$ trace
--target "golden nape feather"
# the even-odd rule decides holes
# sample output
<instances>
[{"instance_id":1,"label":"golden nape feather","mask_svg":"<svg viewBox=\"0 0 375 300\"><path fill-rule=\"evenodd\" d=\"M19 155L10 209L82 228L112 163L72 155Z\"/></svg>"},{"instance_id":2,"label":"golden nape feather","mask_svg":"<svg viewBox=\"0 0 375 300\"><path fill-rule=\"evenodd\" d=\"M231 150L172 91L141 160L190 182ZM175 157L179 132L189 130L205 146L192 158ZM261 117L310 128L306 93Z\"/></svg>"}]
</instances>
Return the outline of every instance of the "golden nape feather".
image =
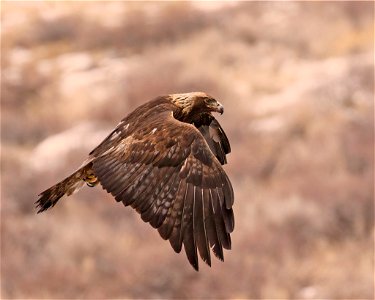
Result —
<instances>
[{"instance_id":1,"label":"golden nape feather","mask_svg":"<svg viewBox=\"0 0 375 300\"><path fill-rule=\"evenodd\" d=\"M112 194L115 200L133 208L139 213L143 221L147 222L157 229L161 237L169 241L173 249L178 253L184 247L188 260L194 268L198 271L198 253L204 262L211 266L211 250L220 260L224 260L223 249L231 249L231 234L234 229L234 217L232 208L234 200L234 192L230 181L222 166L227 162L226 155L231 151L228 139L224 131L212 114L214 112L223 113L223 106L212 97L202 92L189 93L161 96L139 107L122 120L116 128L92 151L83 166L65 179L40 194L37 203L38 213L54 206L65 195L69 196L85 184L92 187L99 182L106 191Z\"/></svg>"}]
</instances>

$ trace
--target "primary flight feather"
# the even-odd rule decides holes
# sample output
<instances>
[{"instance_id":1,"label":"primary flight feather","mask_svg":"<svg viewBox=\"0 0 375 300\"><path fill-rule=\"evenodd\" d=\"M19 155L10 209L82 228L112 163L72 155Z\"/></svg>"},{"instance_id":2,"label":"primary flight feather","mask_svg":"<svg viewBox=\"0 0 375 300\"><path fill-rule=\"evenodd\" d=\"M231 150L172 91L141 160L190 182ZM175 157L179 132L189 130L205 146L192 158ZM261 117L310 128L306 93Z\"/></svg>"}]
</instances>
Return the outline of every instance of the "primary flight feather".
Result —
<instances>
[{"instance_id":1,"label":"primary flight feather","mask_svg":"<svg viewBox=\"0 0 375 300\"><path fill-rule=\"evenodd\" d=\"M140 106L121 121L117 127L94 149L80 168L68 177L40 194L37 203L38 214L54 206L63 195L70 195L85 184L92 187L100 183L105 190L112 194L117 201L134 208L141 216L142 220L149 223L156 228L163 239L168 239L175 252L179 253L183 245L189 262L198 271L198 252L203 261L211 266L211 249L216 257L223 260L223 248L231 249L231 239L230 234L234 228L233 204L234 198L233 189L229 179L222 167L226 162L226 156L231 150L227 137L217 120L213 117L212 112L223 113L223 106L211 96L201 92L187 93L161 96Z\"/></svg>"}]
</instances>

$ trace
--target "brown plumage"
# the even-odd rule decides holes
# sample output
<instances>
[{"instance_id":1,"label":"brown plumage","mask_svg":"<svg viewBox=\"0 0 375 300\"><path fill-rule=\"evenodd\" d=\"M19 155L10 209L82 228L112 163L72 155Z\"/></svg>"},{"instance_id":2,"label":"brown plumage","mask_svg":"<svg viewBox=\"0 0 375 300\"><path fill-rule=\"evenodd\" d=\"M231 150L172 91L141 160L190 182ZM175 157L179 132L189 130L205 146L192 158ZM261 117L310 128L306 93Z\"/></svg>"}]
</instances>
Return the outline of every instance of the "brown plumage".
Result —
<instances>
[{"instance_id":1,"label":"brown plumage","mask_svg":"<svg viewBox=\"0 0 375 300\"><path fill-rule=\"evenodd\" d=\"M88 158L78 170L62 181L40 194L37 203L38 213L54 206L62 196L71 194L86 183L92 187L99 182L105 190L112 194L117 201L132 207L140 214L143 221L148 222L157 229L163 239L168 239L175 252L180 253L183 244L189 262L198 271L198 251L204 262L211 266L210 248L219 259L223 260L223 248L231 249L230 233L234 230L234 218L232 208L234 197L232 186L221 165L226 163L226 156L230 151L229 141L220 125L211 113L216 112L223 113L223 105L203 92L190 93L161 96L139 107L121 121L117 127L90 153Z\"/></svg>"}]
</instances>

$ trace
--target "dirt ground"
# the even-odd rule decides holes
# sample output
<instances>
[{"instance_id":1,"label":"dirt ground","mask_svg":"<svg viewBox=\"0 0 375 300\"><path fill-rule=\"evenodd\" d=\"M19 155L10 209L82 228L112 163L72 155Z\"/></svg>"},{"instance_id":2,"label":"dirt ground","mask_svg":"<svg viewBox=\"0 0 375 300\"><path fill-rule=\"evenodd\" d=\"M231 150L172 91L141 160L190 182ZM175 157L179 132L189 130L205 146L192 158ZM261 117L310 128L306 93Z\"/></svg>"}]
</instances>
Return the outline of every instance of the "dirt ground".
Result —
<instances>
[{"instance_id":1,"label":"dirt ground","mask_svg":"<svg viewBox=\"0 0 375 300\"><path fill-rule=\"evenodd\" d=\"M318 299L374 299L374 4L370 2L87 2L6 2L1 3L1 294L3 299L28 298L143 298ZM140 104L158 95L190 91L205 91L225 105L225 114L218 117L231 142L232 150L225 168L234 185L236 226L232 238L232 251L225 251L225 263L215 260L211 269L201 262L199 274L190 267L184 254L175 254L168 243L130 208L125 208L99 187L85 189L61 202L52 210L36 216L34 205L39 193L77 168L92 148L127 114Z\"/></svg>"}]
</instances>

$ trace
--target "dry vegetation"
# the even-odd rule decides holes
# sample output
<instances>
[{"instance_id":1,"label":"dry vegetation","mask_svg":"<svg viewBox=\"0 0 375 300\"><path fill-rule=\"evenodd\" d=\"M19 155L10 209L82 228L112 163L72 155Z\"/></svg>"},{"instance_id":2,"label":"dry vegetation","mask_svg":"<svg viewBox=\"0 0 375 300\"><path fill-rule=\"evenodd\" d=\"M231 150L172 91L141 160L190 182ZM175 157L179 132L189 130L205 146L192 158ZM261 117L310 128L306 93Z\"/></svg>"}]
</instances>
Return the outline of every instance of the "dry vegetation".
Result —
<instances>
[{"instance_id":1,"label":"dry vegetation","mask_svg":"<svg viewBox=\"0 0 375 300\"><path fill-rule=\"evenodd\" d=\"M2 298L282 298L373 299L374 229L373 185L374 179L374 111L373 2L288 2L252 2L233 5L216 3L140 3L98 2L22 3L2 2L1 159L2 183L1 196L1 280ZM135 212L118 204L100 188L83 190L42 215L35 215L33 205L38 193L66 175L80 164L92 147L125 115L142 102L160 94L195 90L207 91L225 104L226 113L219 118L231 141L233 152L226 167L235 188L236 229L233 236L233 250L225 253L226 263L215 262L211 269L202 265L200 273L193 272L183 254L175 255L167 242L163 242L155 231L143 223Z\"/></svg>"}]
</instances>

